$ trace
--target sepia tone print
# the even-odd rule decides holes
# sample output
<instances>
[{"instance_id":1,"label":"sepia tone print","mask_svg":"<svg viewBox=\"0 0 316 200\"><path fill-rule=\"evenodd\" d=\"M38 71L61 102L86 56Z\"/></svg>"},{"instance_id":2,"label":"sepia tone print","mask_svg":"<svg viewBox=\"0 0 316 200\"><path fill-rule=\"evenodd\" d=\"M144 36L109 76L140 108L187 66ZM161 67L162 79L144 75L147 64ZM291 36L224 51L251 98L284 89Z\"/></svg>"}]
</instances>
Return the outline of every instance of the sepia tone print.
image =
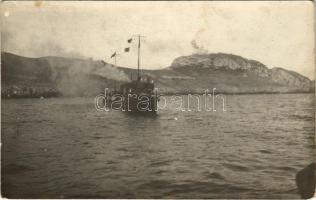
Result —
<instances>
[{"instance_id":1,"label":"sepia tone print","mask_svg":"<svg viewBox=\"0 0 316 200\"><path fill-rule=\"evenodd\" d=\"M5 198L51 198L124 199L128 198L145 199L265 199L286 199L311 198L315 191L315 106L314 3L309 1L173 1L168 2L132 1L4 1L1 6L1 195Z\"/></svg>"}]
</instances>

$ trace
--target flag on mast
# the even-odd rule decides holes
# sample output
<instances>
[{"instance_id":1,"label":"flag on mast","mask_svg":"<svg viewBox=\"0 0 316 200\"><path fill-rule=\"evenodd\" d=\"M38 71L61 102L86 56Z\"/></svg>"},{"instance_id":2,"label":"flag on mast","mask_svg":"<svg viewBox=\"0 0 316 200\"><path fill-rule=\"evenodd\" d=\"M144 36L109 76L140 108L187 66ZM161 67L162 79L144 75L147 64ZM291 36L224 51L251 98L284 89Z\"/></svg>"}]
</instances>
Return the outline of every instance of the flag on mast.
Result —
<instances>
[{"instance_id":1,"label":"flag on mast","mask_svg":"<svg viewBox=\"0 0 316 200\"><path fill-rule=\"evenodd\" d=\"M112 58L116 56L116 52L114 52L111 56L110 58Z\"/></svg>"}]
</instances>

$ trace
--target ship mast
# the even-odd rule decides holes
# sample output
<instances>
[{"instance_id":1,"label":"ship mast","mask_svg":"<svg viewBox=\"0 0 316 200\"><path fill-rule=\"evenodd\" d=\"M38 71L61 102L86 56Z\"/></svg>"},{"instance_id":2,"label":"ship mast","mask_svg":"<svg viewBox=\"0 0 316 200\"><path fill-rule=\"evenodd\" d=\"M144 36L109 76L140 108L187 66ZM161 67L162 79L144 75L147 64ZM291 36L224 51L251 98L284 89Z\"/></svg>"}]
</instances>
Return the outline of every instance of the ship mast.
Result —
<instances>
[{"instance_id":1,"label":"ship mast","mask_svg":"<svg viewBox=\"0 0 316 200\"><path fill-rule=\"evenodd\" d=\"M139 80L139 74L140 60L140 36L138 36L138 56L137 71L137 76Z\"/></svg>"},{"instance_id":2,"label":"ship mast","mask_svg":"<svg viewBox=\"0 0 316 200\"><path fill-rule=\"evenodd\" d=\"M116 50L113 55L112 53L111 60L114 56L114 64L116 67L117 63L117 57L121 54L116 53L118 52ZM113 63L112 64L113 66Z\"/></svg>"},{"instance_id":3,"label":"ship mast","mask_svg":"<svg viewBox=\"0 0 316 200\"><path fill-rule=\"evenodd\" d=\"M121 55L116 53L114 57L114 62L116 67L117 65L117 56Z\"/></svg>"},{"instance_id":4,"label":"ship mast","mask_svg":"<svg viewBox=\"0 0 316 200\"><path fill-rule=\"evenodd\" d=\"M137 78L139 81L140 75L140 50L141 42L141 38L145 38L145 36L138 35L134 35L133 37L137 37L138 41L138 55L137 70Z\"/></svg>"}]
</instances>

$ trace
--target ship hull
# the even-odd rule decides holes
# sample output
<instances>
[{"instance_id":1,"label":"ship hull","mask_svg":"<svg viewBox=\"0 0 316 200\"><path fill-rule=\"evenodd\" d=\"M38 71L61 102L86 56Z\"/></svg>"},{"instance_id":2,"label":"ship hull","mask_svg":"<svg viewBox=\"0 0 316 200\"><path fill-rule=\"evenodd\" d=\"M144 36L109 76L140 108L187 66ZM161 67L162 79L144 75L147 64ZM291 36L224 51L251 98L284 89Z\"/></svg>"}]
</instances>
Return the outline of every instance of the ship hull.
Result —
<instances>
[{"instance_id":1,"label":"ship hull","mask_svg":"<svg viewBox=\"0 0 316 200\"><path fill-rule=\"evenodd\" d=\"M106 103L107 107L113 110L120 110L124 112L130 113L141 114L156 114L158 109L158 99L156 95L152 94L147 94L141 93L143 94L137 94L129 93L124 95L120 94L115 94L111 96L108 98Z\"/></svg>"},{"instance_id":2,"label":"ship hull","mask_svg":"<svg viewBox=\"0 0 316 200\"><path fill-rule=\"evenodd\" d=\"M157 105L158 101L156 97L154 95L146 94L138 94L140 95L134 94L128 94L124 99L124 109L126 112L141 113L156 113L157 111Z\"/></svg>"},{"instance_id":3,"label":"ship hull","mask_svg":"<svg viewBox=\"0 0 316 200\"><path fill-rule=\"evenodd\" d=\"M122 111L126 112L142 114L151 113L156 113L158 109L158 105L157 91L154 86L153 80L150 80L150 78L144 78L138 77L138 79L121 85L119 90L117 91L110 92L109 101L110 101L108 105L110 105L113 110L113 102L119 105L119 107Z\"/></svg>"}]
</instances>

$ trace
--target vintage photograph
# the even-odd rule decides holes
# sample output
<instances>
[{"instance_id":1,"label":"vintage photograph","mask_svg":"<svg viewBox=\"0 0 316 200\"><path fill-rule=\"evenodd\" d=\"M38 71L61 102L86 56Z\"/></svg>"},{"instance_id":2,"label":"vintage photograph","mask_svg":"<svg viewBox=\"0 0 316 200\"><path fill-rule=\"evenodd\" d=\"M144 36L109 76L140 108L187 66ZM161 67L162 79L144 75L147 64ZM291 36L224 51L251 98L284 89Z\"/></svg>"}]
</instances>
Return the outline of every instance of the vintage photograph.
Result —
<instances>
[{"instance_id":1,"label":"vintage photograph","mask_svg":"<svg viewBox=\"0 0 316 200\"><path fill-rule=\"evenodd\" d=\"M314 2L307 1L2 1L1 7L1 198L30 199L99 199L305 199L314 197L315 187L315 35Z\"/></svg>"}]
</instances>

